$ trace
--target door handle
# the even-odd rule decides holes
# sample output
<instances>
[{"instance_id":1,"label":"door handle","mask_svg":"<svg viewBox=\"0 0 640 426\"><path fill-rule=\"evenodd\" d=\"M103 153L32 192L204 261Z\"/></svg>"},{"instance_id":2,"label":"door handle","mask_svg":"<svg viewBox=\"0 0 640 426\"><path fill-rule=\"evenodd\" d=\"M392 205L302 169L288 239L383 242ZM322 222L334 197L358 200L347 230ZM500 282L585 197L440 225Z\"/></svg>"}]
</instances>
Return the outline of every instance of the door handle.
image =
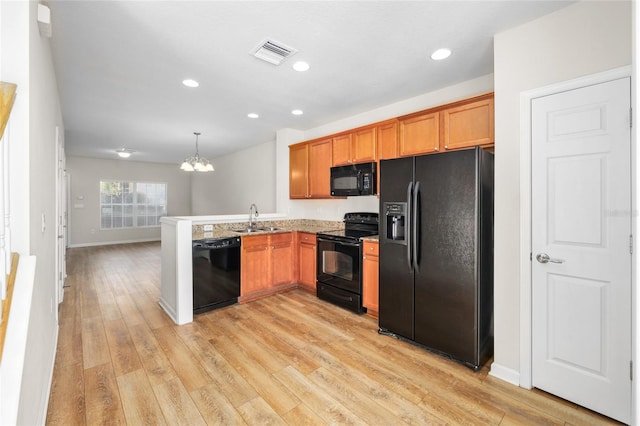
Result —
<instances>
[{"instance_id":1,"label":"door handle","mask_svg":"<svg viewBox=\"0 0 640 426\"><path fill-rule=\"evenodd\" d=\"M544 264L549 263L555 263L560 264L564 263L564 259L550 258L548 254L544 253L540 253L536 255L536 260L540 263Z\"/></svg>"},{"instance_id":2,"label":"door handle","mask_svg":"<svg viewBox=\"0 0 640 426\"><path fill-rule=\"evenodd\" d=\"M412 226L411 221L412 198L413 190L413 182L409 182L407 189L407 208L406 212L405 221L407 228L405 231L405 236L407 240L406 256L406 260L408 265L409 271L413 272L412 244L411 227Z\"/></svg>"},{"instance_id":3,"label":"door handle","mask_svg":"<svg viewBox=\"0 0 640 426\"><path fill-rule=\"evenodd\" d=\"M419 203L420 187L420 183L421 182L417 181L414 186L413 197L412 230L411 228L412 236L411 235L412 243L412 247L413 267L416 272L419 271L419 240L420 236L419 233L420 219L419 215L420 207Z\"/></svg>"}]
</instances>

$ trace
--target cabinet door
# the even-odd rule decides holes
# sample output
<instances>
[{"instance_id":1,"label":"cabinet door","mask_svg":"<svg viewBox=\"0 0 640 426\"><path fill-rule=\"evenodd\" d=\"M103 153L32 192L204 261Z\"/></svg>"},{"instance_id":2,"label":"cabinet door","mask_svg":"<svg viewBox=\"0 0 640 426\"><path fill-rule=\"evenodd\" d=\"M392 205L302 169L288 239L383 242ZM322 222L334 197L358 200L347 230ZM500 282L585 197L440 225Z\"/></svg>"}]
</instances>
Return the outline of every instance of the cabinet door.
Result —
<instances>
[{"instance_id":1,"label":"cabinet door","mask_svg":"<svg viewBox=\"0 0 640 426\"><path fill-rule=\"evenodd\" d=\"M400 121L400 133L399 156L405 156L416 155L439 151L439 145L440 133L439 112L424 114L407 118Z\"/></svg>"},{"instance_id":2,"label":"cabinet door","mask_svg":"<svg viewBox=\"0 0 640 426\"><path fill-rule=\"evenodd\" d=\"M379 125L376 129L377 148L378 152L377 157L377 194L380 194L380 183L381 179L380 170L380 160L398 158L398 121L393 121L391 122Z\"/></svg>"},{"instance_id":3,"label":"cabinet door","mask_svg":"<svg viewBox=\"0 0 640 426\"><path fill-rule=\"evenodd\" d=\"M268 242L268 235L258 236L245 237L242 239L241 260L241 294L242 296L266 289L271 285L271 278L268 273L270 264L270 252Z\"/></svg>"},{"instance_id":4,"label":"cabinet door","mask_svg":"<svg viewBox=\"0 0 640 426\"><path fill-rule=\"evenodd\" d=\"M311 142L309 146L309 196L312 198L330 198L330 170L332 163L332 139L326 139L321 141Z\"/></svg>"},{"instance_id":5,"label":"cabinet door","mask_svg":"<svg viewBox=\"0 0 640 426\"><path fill-rule=\"evenodd\" d=\"M351 140L352 142L351 134L347 134L343 135L337 136L332 139L332 165L335 166L346 165L351 164Z\"/></svg>"},{"instance_id":6,"label":"cabinet door","mask_svg":"<svg viewBox=\"0 0 640 426\"><path fill-rule=\"evenodd\" d=\"M289 171L290 184L289 186L291 199L302 198L307 198L309 193L308 183L309 179L309 144L298 144L290 147L290 162Z\"/></svg>"},{"instance_id":7,"label":"cabinet door","mask_svg":"<svg viewBox=\"0 0 640 426\"><path fill-rule=\"evenodd\" d=\"M293 262L294 256L293 233L284 233L282 234L274 234L270 236L271 263L272 281L271 286L276 286L284 284L289 284L294 282L294 267Z\"/></svg>"},{"instance_id":8,"label":"cabinet door","mask_svg":"<svg viewBox=\"0 0 640 426\"><path fill-rule=\"evenodd\" d=\"M479 145L490 145L494 143L494 104L493 97L477 101L442 111L443 133L443 149L448 150L471 147Z\"/></svg>"},{"instance_id":9,"label":"cabinet door","mask_svg":"<svg viewBox=\"0 0 640 426\"><path fill-rule=\"evenodd\" d=\"M379 125L376 130L377 132L378 160L398 158L398 121L394 121L386 124Z\"/></svg>"},{"instance_id":10,"label":"cabinet door","mask_svg":"<svg viewBox=\"0 0 640 426\"><path fill-rule=\"evenodd\" d=\"M373 242L365 242L363 246L363 305L368 311L372 315L376 316L379 311L379 267L378 244Z\"/></svg>"},{"instance_id":11,"label":"cabinet door","mask_svg":"<svg viewBox=\"0 0 640 426\"><path fill-rule=\"evenodd\" d=\"M351 159L353 163L371 162L377 160L376 143L376 127L369 127L369 128L358 130L352 134L351 151Z\"/></svg>"},{"instance_id":12,"label":"cabinet door","mask_svg":"<svg viewBox=\"0 0 640 426\"><path fill-rule=\"evenodd\" d=\"M300 283L309 289L315 292L316 288L316 238L314 234L300 233L299 256Z\"/></svg>"}]
</instances>

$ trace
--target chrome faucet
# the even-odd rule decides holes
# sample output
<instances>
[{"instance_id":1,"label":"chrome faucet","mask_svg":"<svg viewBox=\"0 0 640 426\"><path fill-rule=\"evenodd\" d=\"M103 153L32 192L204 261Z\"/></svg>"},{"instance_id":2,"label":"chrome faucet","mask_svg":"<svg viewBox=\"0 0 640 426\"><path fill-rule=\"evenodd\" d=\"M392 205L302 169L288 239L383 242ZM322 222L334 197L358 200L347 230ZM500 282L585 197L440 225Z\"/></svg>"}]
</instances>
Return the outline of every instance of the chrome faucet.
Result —
<instances>
[{"instance_id":1,"label":"chrome faucet","mask_svg":"<svg viewBox=\"0 0 640 426\"><path fill-rule=\"evenodd\" d=\"M248 227L249 229L253 229L255 228L254 217L257 218L259 214L257 207L253 202L250 207L249 216L249 223Z\"/></svg>"}]
</instances>

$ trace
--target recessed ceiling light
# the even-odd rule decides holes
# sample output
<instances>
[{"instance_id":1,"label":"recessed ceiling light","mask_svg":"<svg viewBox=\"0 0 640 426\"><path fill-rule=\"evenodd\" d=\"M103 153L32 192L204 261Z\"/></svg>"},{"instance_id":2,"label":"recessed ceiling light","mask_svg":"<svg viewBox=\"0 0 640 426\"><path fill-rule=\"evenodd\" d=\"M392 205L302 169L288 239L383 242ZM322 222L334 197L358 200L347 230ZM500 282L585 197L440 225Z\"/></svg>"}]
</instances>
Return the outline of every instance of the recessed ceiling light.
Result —
<instances>
[{"instance_id":1,"label":"recessed ceiling light","mask_svg":"<svg viewBox=\"0 0 640 426\"><path fill-rule=\"evenodd\" d=\"M186 79L182 81L182 84L188 87L190 87L194 88L199 86L199 83L196 81L192 79Z\"/></svg>"},{"instance_id":2,"label":"recessed ceiling light","mask_svg":"<svg viewBox=\"0 0 640 426\"><path fill-rule=\"evenodd\" d=\"M297 71L302 72L309 70L310 67L308 63L303 61L299 61L293 64L293 69Z\"/></svg>"},{"instance_id":3,"label":"recessed ceiling light","mask_svg":"<svg viewBox=\"0 0 640 426\"><path fill-rule=\"evenodd\" d=\"M432 53L431 58L434 60L440 60L448 58L451 54L451 50L446 48L441 48Z\"/></svg>"},{"instance_id":4,"label":"recessed ceiling light","mask_svg":"<svg viewBox=\"0 0 640 426\"><path fill-rule=\"evenodd\" d=\"M116 150L116 151L118 155L122 158L129 158L131 154L131 153L135 152L133 150L124 148L120 148L122 149Z\"/></svg>"},{"instance_id":5,"label":"recessed ceiling light","mask_svg":"<svg viewBox=\"0 0 640 426\"><path fill-rule=\"evenodd\" d=\"M251 113L247 114L247 117L255 119L260 117L259 116L257 113L256 113Z\"/></svg>"},{"instance_id":6,"label":"recessed ceiling light","mask_svg":"<svg viewBox=\"0 0 640 426\"><path fill-rule=\"evenodd\" d=\"M294 115L303 115L303 111L298 109L295 109L290 112Z\"/></svg>"}]
</instances>

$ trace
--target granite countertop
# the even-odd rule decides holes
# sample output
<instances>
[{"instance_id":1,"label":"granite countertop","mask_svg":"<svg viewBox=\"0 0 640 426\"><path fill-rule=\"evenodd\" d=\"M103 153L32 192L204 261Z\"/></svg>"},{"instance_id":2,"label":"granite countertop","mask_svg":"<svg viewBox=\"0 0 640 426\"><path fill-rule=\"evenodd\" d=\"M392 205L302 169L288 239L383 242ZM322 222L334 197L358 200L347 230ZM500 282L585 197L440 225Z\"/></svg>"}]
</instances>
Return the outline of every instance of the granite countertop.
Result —
<instances>
[{"instance_id":1,"label":"granite countertop","mask_svg":"<svg viewBox=\"0 0 640 426\"><path fill-rule=\"evenodd\" d=\"M378 242L379 240L379 235L371 235L373 236L369 236L361 237L362 242L363 241Z\"/></svg>"},{"instance_id":2,"label":"granite countertop","mask_svg":"<svg viewBox=\"0 0 640 426\"><path fill-rule=\"evenodd\" d=\"M192 225L192 240L207 239L230 238L234 237L258 235L271 234L296 231L301 232L314 233L325 232L330 230L343 229L345 224L340 221L324 221L300 219L286 220L263 221L257 222L257 227L278 228L275 230L264 230L247 233L237 232L236 230L247 229L248 222L240 222L217 224L213 224L213 231L204 231L204 225Z\"/></svg>"}]
</instances>

